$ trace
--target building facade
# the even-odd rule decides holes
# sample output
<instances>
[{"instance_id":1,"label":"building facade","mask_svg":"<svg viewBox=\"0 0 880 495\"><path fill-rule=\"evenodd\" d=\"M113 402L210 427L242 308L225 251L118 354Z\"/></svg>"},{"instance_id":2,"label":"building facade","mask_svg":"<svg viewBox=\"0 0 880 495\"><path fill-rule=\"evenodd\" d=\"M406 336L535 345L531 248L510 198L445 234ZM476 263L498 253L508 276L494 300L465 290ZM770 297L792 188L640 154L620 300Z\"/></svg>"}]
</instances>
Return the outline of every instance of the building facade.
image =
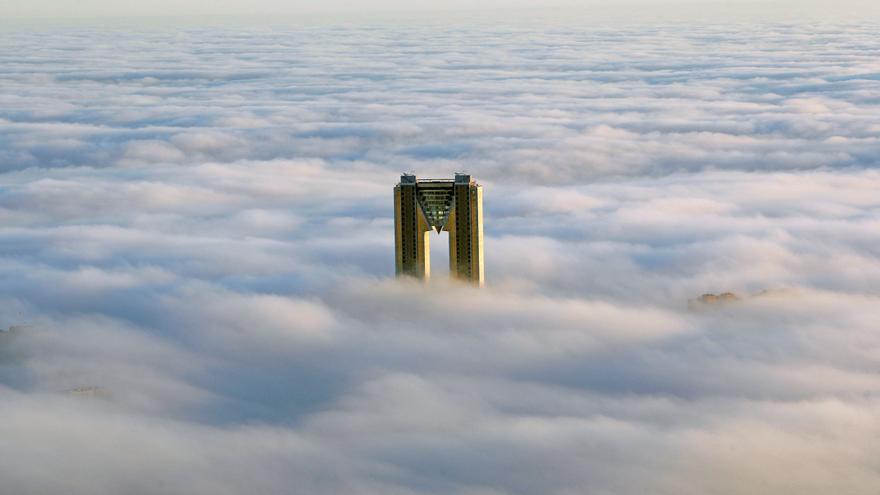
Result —
<instances>
[{"instance_id":1,"label":"building facade","mask_svg":"<svg viewBox=\"0 0 880 495\"><path fill-rule=\"evenodd\" d=\"M429 235L432 230L438 232L445 231L449 232L449 264L451 277L480 286L484 284L484 269L482 207L482 187L467 174L456 174L454 180L419 179L414 175L404 174L394 189L396 272L398 276L411 276L422 279L430 278L430 244Z\"/></svg>"}]
</instances>

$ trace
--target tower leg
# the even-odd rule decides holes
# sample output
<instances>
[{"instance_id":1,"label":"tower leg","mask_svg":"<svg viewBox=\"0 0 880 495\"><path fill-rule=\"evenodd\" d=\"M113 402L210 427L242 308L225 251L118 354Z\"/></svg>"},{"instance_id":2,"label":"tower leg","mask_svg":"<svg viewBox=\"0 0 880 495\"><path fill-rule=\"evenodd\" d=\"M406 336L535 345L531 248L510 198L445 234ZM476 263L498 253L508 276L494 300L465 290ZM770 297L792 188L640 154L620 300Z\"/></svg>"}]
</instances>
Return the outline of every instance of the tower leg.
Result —
<instances>
[{"instance_id":1,"label":"tower leg","mask_svg":"<svg viewBox=\"0 0 880 495\"><path fill-rule=\"evenodd\" d=\"M394 191L395 227L395 260L396 272L398 276L410 276L426 280L430 275L430 250L428 234L431 229L417 202L415 182L411 184L401 184L395 187Z\"/></svg>"}]
</instances>

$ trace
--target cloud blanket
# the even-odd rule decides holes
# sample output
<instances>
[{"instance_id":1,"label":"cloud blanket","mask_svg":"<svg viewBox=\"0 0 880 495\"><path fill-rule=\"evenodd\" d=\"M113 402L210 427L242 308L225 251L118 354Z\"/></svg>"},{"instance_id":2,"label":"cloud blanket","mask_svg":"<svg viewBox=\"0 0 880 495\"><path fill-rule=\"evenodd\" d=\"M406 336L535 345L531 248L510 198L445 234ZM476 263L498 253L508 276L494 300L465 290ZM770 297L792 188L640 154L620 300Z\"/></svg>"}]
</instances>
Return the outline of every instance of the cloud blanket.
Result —
<instances>
[{"instance_id":1,"label":"cloud blanket","mask_svg":"<svg viewBox=\"0 0 880 495\"><path fill-rule=\"evenodd\" d=\"M0 31L0 327L0 367L0 475L4 493L33 494L656 494L875 494L880 482L880 256L880 70L877 25L870 22L733 24L422 23L415 25L360 23L125 29L87 26ZM406 171L437 178L466 170L485 186L487 288L478 291L444 281L443 239L435 236L435 279L429 285L393 280L392 185ZM734 292L737 300L713 304L693 300L703 293Z\"/></svg>"}]
</instances>

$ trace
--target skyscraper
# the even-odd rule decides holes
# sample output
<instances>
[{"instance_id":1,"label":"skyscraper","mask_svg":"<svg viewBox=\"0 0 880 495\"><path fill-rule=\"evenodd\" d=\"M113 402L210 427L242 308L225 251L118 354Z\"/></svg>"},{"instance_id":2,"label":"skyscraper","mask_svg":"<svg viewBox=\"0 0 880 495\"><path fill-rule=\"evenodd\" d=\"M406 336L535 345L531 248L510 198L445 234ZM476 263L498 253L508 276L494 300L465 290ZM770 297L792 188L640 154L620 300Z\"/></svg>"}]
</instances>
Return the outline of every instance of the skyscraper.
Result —
<instances>
[{"instance_id":1,"label":"skyscraper","mask_svg":"<svg viewBox=\"0 0 880 495\"><path fill-rule=\"evenodd\" d=\"M430 277L430 248L429 235L432 229L439 233L444 230L449 232L449 262L451 277L482 286L484 281L483 233L482 220L482 187L465 174L456 174L454 180L438 179L417 179L415 175L404 174L394 189L395 215L395 239L396 271L398 276L406 275L426 279Z\"/></svg>"}]
</instances>

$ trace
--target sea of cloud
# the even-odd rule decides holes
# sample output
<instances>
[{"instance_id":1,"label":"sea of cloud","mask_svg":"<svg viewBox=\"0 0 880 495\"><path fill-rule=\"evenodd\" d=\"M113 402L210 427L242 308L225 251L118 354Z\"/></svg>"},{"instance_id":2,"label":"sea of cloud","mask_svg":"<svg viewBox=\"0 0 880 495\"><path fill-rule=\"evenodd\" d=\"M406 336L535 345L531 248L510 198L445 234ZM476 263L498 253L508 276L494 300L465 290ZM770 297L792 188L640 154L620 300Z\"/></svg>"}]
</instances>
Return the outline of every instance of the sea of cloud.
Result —
<instances>
[{"instance_id":1,"label":"sea of cloud","mask_svg":"<svg viewBox=\"0 0 880 495\"><path fill-rule=\"evenodd\" d=\"M3 493L87 495L144 494L454 494L875 495L880 480L880 24L865 22L672 23L288 23L150 27L74 26L0 31L0 327L25 326L0 333L0 479ZM432 284L394 280L391 187L406 170L431 178L467 171L484 185L487 288L479 290L448 283L438 255ZM705 306L691 301L702 293L737 293L739 301Z\"/></svg>"}]
</instances>

